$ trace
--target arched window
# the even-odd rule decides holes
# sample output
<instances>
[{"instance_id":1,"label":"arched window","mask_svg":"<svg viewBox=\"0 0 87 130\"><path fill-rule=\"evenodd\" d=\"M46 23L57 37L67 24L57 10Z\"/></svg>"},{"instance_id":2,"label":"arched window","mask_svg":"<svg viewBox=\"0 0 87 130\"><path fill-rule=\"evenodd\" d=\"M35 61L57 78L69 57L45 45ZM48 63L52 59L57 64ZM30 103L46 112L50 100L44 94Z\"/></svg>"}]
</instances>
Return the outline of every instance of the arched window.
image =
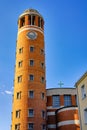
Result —
<instances>
[{"instance_id":1,"label":"arched window","mask_svg":"<svg viewBox=\"0 0 87 130\"><path fill-rule=\"evenodd\" d=\"M20 23L20 27L23 27L25 24L25 17L22 17Z\"/></svg>"}]
</instances>

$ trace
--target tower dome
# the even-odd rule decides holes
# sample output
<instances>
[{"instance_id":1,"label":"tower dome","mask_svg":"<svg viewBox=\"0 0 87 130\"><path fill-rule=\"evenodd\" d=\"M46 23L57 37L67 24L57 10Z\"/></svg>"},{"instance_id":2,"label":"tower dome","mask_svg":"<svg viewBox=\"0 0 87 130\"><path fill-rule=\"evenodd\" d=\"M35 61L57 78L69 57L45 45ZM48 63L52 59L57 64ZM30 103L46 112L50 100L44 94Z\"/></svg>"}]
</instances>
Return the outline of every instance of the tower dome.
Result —
<instances>
[{"instance_id":1,"label":"tower dome","mask_svg":"<svg viewBox=\"0 0 87 130\"><path fill-rule=\"evenodd\" d=\"M44 20L42 16L37 10L32 9L28 9L24 11L19 17L18 21L19 29L22 27L26 26L27 25L35 25L37 27L41 28L43 31L44 27Z\"/></svg>"}]
</instances>

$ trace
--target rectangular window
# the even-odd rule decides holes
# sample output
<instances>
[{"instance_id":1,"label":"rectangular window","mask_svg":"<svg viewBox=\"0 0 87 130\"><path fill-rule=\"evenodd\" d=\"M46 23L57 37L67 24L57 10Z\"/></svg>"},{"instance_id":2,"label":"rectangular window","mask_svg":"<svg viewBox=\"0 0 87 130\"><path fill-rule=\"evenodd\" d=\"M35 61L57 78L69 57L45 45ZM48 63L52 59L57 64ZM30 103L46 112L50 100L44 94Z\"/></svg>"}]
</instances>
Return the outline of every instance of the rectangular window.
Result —
<instances>
[{"instance_id":1,"label":"rectangular window","mask_svg":"<svg viewBox=\"0 0 87 130\"><path fill-rule=\"evenodd\" d=\"M35 16L32 16L32 25L35 25Z\"/></svg>"},{"instance_id":2,"label":"rectangular window","mask_svg":"<svg viewBox=\"0 0 87 130\"><path fill-rule=\"evenodd\" d=\"M83 99L87 96L86 95L85 85L82 85L81 90L82 95L82 99Z\"/></svg>"},{"instance_id":3,"label":"rectangular window","mask_svg":"<svg viewBox=\"0 0 87 130\"><path fill-rule=\"evenodd\" d=\"M29 91L29 96L30 98L34 98L34 91Z\"/></svg>"},{"instance_id":4,"label":"rectangular window","mask_svg":"<svg viewBox=\"0 0 87 130\"><path fill-rule=\"evenodd\" d=\"M42 113L42 118L46 119L45 118L45 111L43 109L42 111L41 115Z\"/></svg>"},{"instance_id":5,"label":"rectangular window","mask_svg":"<svg viewBox=\"0 0 87 130\"><path fill-rule=\"evenodd\" d=\"M29 25L31 25L31 16L30 14L28 18L29 20Z\"/></svg>"},{"instance_id":6,"label":"rectangular window","mask_svg":"<svg viewBox=\"0 0 87 130\"><path fill-rule=\"evenodd\" d=\"M21 66L22 68L22 62L24 61L19 61L18 64L19 69Z\"/></svg>"},{"instance_id":7,"label":"rectangular window","mask_svg":"<svg viewBox=\"0 0 87 130\"><path fill-rule=\"evenodd\" d=\"M42 55L44 55L44 50L42 49L40 50Z\"/></svg>"},{"instance_id":8,"label":"rectangular window","mask_svg":"<svg viewBox=\"0 0 87 130\"><path fill-rule=\"evenodd\" d=\"M42 130L46 130L46 125L44 123L42 126Z\"/></svg>"},{"instance_id":9,"label":"rectangular window","mask_svg":"<svg viewBox=\"0 0 87 130\"><path fill-rule=\"evenodd\" d=\"M71 95L64 95L64 106L71 106Z\"/></svg>"},{"instance_id":10,"label":"rectangular window","mask_svg":"<svg viewBox=\"0 0 87 130\"><path fill-rule=\"evenodd\" d=\"M84 119L86 125L87 123L87 108L85 109L84 110Z\"/></svg>"},{"instance_id":11,"label":"rectangular window","mask_svg":"<svg viewBox=\"0 0 87 130\"><path fill-rule=\"evenodd\" d=\"M22 82L22 76L18 76L18 83Z\"/></svg>"},{"instance_id":12,"label":"rectangular window","mask_svg":"<svg viewBox=\"0 0 87 130\"><path fill-rule=\"evenodd\" d=\"M29 123L28 126L28 130L34 130L34 124L33 123Z\"/></svg>"},{"instance_id":13,"label":"rectangular window","mask_svg":"<svg viewBox=\"0 0 87 130\"><path fill-rule=\"evenodd\" d=\"M16 113L16 118L20 118L20 110L17 110Z\"/></svg>"},{"instance_id":14,"label":"rectangular window","mask_svg":"<svg viewBox=\"0 0 87 130\"><path fill-rule=\"evenodd\" d=\"M43 84L45 80L44 77L41 77L41 81Z\"/></svg>"},{"instance_id":15,"label":"rectangular window","mask_svg":"<svg viewBox=\"0 0 87 130\"><path fill-rule=\"evenodd\" d=\"M17 99L21 99L21 92L17 92Z\"/></svg>"},{"instance_id":16,"label":"rectangular window","mask_svg":"<svg viewBox=\"0 0 87 130\"><path fill-rule=\"evenodd\" d=\"M30 78L30 81L33 81L34 79L34 75L31 74L29 78Z\"/></svg>"},{"instance_id":17,"label":"rectangular window","mask_svg":"<svg viewBox=\"0 0 87 130\"><path fill-rule=\"evenodd\" d=\"M32 46L30 46L30 52L34 52L34 47Z\"/></svg>"},{"instance_id":18,"label":"rectangular window","mask_svg":"<svg viewBox=\"0 0 87 130\"><path fill-rule=\"evenodd\" d=\"M28 112L28 117L34 117L34 110L33 109L29 109Z\"/></svg>"},{"instance_id":19,"label":"rectangular window","mask_svg":"<svg viewBox=\"0 0 87 130\"><path fill-rule=\"evenodd\" d=\"M23 53L23 47L21 48L19 48L19 54Z\"/></svg>"},{"instance_id":20,"label":"rectangular window","mask_svg":"<svg viewBox=\"0 0 87 130\"><path fill-rule=\"evenodd\" d=\"M16 124L15 126L15 130L20 130L20 124Z\"/></svg>"},{"instance_id":21,"label":"rectangular window","mask_svg":"<svg viewBox=\"0 0 87 130\"><path fill-rule=\"evenodd\" d=\"M25 17L24 17L22 18L21 18L20 22L21 20L20 24L21 22L20 27L21 27L25 25Z\"/></svg>"},{"instance_id":22,"label":"rectangular window","mask_svg":"<svg viewBox=\"0 0 87 130\"><path fill-rule=\"evenodd\" d=\"M44 99L45 97L44 93L41 93L41 99Z\"/></svg>"},{"instance_id":23,"label":"rectangular window","mask_svg":"<svg viewBox=\"0 0 87 130\"><path fill-rule=\"evenodd\" d=\"M34 66L34 60L30 60L30 66Z\"/></svg>"},{"instance_id":24,"label":"rectangular window","mask_svg":"<svg viewBox=\"0 0 87 130\"><path fill-rule=\"evenodd\" d=\"M42 61L41 66L43 69L44 67L44 63Z\"/></svg>"},{"instance_id":25,"label":"rectangular window","mask_svg":"<svg viewBox=\"0 0 87 130\"><path fill-rule=\"evenodd\" d=\"M52 96L53 100L53 107L60 107L60 96L58 95L54 95Z\"/></svg>"},{"instance_id":26,"label":"rectangular window","mask_svg":"<svg viewBox=\"0 0 87 130\"><path fill-rule=\"evenodd\" d=\"M40 17L38 17L38 27L40 27Z\"/></svg>"}]
</instances>

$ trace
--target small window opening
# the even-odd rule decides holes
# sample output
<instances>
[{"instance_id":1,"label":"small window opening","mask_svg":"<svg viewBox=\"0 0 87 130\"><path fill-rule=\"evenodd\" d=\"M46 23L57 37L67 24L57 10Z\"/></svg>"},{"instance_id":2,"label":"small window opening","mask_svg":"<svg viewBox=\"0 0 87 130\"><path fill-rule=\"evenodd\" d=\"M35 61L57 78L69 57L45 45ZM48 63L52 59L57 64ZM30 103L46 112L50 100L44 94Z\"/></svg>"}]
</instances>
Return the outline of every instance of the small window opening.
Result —
<instances>
[{"instance_id":1,"label":"small window opening","mask_svg":"<svg viewBox=\"0 0 87 130\"><path fill-rule=\"evenodd\" d=\"M32 16L32 25L35 25L35 16Z\"/></svg>"},{"instance_id":2,"label":"small window opening","mask_svg":"<svg viewBox=\"0 0 87 130\"><path fill-rule=\"evenodd\" d=\"M25 24L25 17L24 17L22 18L21 19L21 26L19 27L23 27Z\"/></svg>"}]
</instances>

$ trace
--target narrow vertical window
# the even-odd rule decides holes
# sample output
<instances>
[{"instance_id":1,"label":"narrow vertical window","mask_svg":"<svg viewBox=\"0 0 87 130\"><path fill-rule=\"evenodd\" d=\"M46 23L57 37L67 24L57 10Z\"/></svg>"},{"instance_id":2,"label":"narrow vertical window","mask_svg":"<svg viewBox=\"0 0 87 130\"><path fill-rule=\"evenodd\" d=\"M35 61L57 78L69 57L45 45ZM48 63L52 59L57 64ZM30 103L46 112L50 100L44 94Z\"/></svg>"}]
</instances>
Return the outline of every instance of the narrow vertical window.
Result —
<instances>
[{"instance_id":1,"label":"narrow vertical window","mask_svg":"<svg viewBox=\"0 0 87 130\"><path fill-rule=\"evenodd\" d=\"M32 25L35 25L35 16L32 16Z\"/></svg>"},{"instance_id":2,"label":"narrow vertical window","mask_svg":"<svg viewBox=\"0 0 87 130\"><path fill-rule=\"evenodd\" d=\"M23 47L21 48L19 48L19 54L23 53Z\"/></svg>"},{"instance_id":3,"label":"narrow vertical window","mask_svg":"<svg viewBox=\"0 0 87 130\"><path fill-rule=\"evenodd\" d=\"M29 15L29 23L31 26L31 15Z\"/></svg>"},{"instance_id":4,"label":"narrow vertical window","mask_svg":"<svg viewBox=\"0 0 87 130\"><path fill-rule=\"evenodd\" d=\"M45 111L43 109L41 113L43 119L44 118L45 120Z\"/></svg>"},{"instance_id":5,"label":"narrow vertical window","mask_svg":"<svg viewBox=\"0 0 87 130\"><path fill-rule=\"evenodd\" d=\"M87 108L85 109L84 110L84 120L85 122L83 123L87 124Z\"/></svg>"},{"instance_id":6,"label":"narrow vertical window","mask_svg":"<svg viewBox=\"0 0 87 130\"><path fill-rule=\"evenodd\" d=\"M44 124L42 124L42 130L46 130L46 125Z\"/></svg>"},{"instance_id":7,"label":"narrow vertical window","mask_svg":"<svg viewBox=\"0 0 87 130\"><path fill-rule=\"evenodd\" d=\"M34 91L29 91L29 96L30 98L34 98Z\"/></svg>"},{"instance_id":8,"label":"narrow vertical window","mask_svg":"<svg viewBox=\"0 0 87 130\"><path fill-rule=\"evenodd\" d=\"M34 60L30 60L30 66L34 66Z\"/></svg>"},{"instance_id":9,"label":"narrow vertical window","mask_svg":"<svg viewBox=\"0 0 87 130\"><path fill-rule=\"evenodd\" d=\"M21 22L20 27L23 27L25 24L25 17L23 17L22 19L21 17Z\"/></svg>"},{"instance_id":10,"label":"narrow vertical window","mask_svg":"<svg viewBox=\"0 0 87 130\"><path fill-rule=\"evenodd\" d=\"M85 85L82 85L81 90L82 95L82 99L84 99L86 96Z\"/></svg>"},{"instance_id":11,"label":"narrow vertical window","mask_svg":"<svg viewBox=\"0 0 87 130\"><path fill-rule=\"evenodd\" d=\"M28 112L28 117L34 117L34 110L33 109L29 109Z\"/></svg>"},{"instance_id":12,"label":"narrow vertical window","mask_svg":"<svg viewBox=\"0 0 87 130\"><path fill-rule=\"evenodd\" d=\"M16 113L16 118L20 118L20 110L17 110Z\"/></svg>"},{"instance_id":13,"label":"narrow vertical window","mask_svg":"<svg viewBox=\"0 0 87 130\"><path fill-rule=\"evenodd\" d=\"M29 78L31 82L32 81L34 80L34 75L30 74Z\"/></svg>"},{"instance_id":14,"label":"narrow vertical window","mask_svg":"<svg viewBox=\"0 0 87 130\"><path fill-rule=\"evenodd\" d=\"M22 65L23 61L19 61L18 64L18 66L19 68L23 66Z\"/></svg>"},{"instance_id":15,"label":"narrow vertical window","mask_svg":"<svg viewBox=\"0 0 87 130\"><path fill-rule=\"evenodd\" d=\"M71 95L64 95L64 106L71 106Z\"/></svg>"},{"instance_id":16,"label":"narrow vertical window","mask_svg":"<svg viewBox=\"0 0 87 130\"><path fill-rule=\"evenodd\" d=\"M30 46L30 52L34 52L34 47L32 46Z\"/></svg>"},{"instance_id":17,"label":"narrow vertical window","mask_svg":"<svg viewBox=\"0 0 87 130\"><path fill-rule=\"evenodd\" d=\"M42 56L43 54L44 56L44 50L42 49L40 51Z\"/></svg>"},{"instance_id":18,"label":"narrow vertical window","mask_svg":"<svg viewBox=\"0 0 87 130\"><path fill-rule=\"evenodd\" d=\"M43 28L43 20L41 18L41 28Z\"/></svg>"},{"instance_id":19,"label":"narrow vertical window","mask_svg":"<svg viewBox=\"0 0 87 130\"><path fill-rule=\"evenodd\" d=\"M34 130L34 124L33 123L29 123L28 126L28 130Z\"/></svg>"},{"instance_id":20,"label":"narrow vertical window","mask_svg":"<svg viewBox=\"0 0 87 130\"><path fill-rule=\"evenodd\" d=\"M21 99L21 92L17 92L17 99Z\"/></svg>"},{"instance_id":21,"label":"narrow vertical window","mask_svg":"<svg viewBox=\"0 0 87 130\"><path fill-rule=\"evenodd\" d=\"M60 107L60 96L58 95L53 95L52 97L53 103L53 107Z\"/></svg>"},{"instance_id":22,"label":"narrow vertical window","mask_svg":"<svg viewBox=\"0 0 87 130\"><path fill-rule=\"evenodd\" d=\"M38 27L40 27L40 17L38 17Z\"/></svg>"},{"instance_id":23,"label":"narrow vertical window","mask_svg":"<svg viewBox=\"0 0 87 130\"><path fill-rule=\"evenodd\" d=\"M41 77L41 82L44 83L45 79L44 77Z\"/></svg>"},{"instance_id":24,"label":"narrow vertical window","mask_svg":"<svg viewBox=\"0 0 87 130\"><path fill-rule=\"evenodd\" d=\"M15 130L20 130L20 124L15 124Z\"/></svg>"},{"instance_id":25,"label":"narrow vertical window","mask_svg":"<svg viewBox=\"0 0 87 130\"><path fill-rule=\"evenodd\" d=\"M44 64L45 63L41 62L41 68L45 69L44 68Z\"/></svg>"},{"instance_id":26,"label":"narrow vertical window","mask_svg":"<svg viewBox=\"0 0 87 130\"><path fill-rule=\"evenodd\" d=\"M43 100L45 97L44 93L41 93L41 99Z\"/></svg>"},{"instance_id":27,"label":"narrow vertical window","mask_svg":"<svg viewBox=\"0 0 87 130\"><path fill-rule=\"evenodd\" d=\"M18 76L18 83L22 82L22 76Z\"/></svg>"}]
</instances>

